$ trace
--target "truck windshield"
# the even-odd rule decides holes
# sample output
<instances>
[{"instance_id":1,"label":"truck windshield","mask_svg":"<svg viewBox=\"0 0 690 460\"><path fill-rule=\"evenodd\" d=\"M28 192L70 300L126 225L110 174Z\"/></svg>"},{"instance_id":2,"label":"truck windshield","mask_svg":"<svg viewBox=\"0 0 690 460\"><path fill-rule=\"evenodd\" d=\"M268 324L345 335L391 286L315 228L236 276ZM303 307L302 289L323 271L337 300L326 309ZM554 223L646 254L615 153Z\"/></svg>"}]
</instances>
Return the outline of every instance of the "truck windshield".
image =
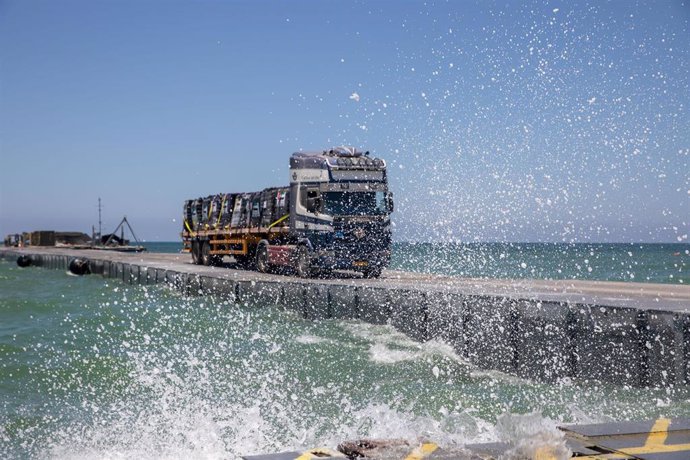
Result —
<instances>
[{"instance_id":1,"label":"truck windshield","mask_svg":"<svg viewBox=\"0 0 690 460\"><path fill-rule=\"evenodd\" d=\"M331 215L379 215L387 213L385 193L380 191L374 192L327 192L323 194L324 204L324 213Z\"/></svg>"}]
</instances>

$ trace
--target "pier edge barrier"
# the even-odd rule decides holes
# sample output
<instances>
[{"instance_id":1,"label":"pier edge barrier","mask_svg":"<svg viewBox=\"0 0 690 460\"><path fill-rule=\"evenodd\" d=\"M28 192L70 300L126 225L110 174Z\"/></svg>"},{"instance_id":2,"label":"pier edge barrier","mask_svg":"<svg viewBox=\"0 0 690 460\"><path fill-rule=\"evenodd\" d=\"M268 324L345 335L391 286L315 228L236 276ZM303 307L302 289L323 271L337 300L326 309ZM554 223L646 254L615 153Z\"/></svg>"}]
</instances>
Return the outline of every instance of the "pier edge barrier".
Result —
<instances>
[{"instance_id":1,"label":"pier edge barrier","mask_svg":"<svg viewBox=\"0 0 690 460\"><path fill-rule=\"evenodd\" d=\"M506 296L470 294L411 288L320 283L316 280L256 281L234 280L227 277L191 273L138 262L123 262L79 255L89 261L92 273L130 285L137 284L145 285L165 283L185 295L215 295L247 306L272 305L293 310L303 318L312 320L339 319L356 319L376 324L389 324L418 341L437 339L447 342L458 354L480 368L494 369L522 377L550 382L565 378L598 381L620 385L661 387L690 384L690 313L683 311L662 311L572 302L511 298ZM32 266L67 271L72 255L31 253ZM0 251L0 258L14 261L27 251Z\"/></svg>"}]
</instances>

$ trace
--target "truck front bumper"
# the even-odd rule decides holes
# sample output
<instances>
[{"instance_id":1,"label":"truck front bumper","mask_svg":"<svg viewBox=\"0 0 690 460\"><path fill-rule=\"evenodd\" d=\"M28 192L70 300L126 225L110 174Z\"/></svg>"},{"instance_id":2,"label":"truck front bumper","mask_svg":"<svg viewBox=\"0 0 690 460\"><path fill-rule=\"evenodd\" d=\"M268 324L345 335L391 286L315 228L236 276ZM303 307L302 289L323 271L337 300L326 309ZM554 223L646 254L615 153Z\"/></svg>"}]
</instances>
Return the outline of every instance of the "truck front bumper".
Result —
<instances>
[{"instance_id":1,"label":"truck front bumper","mask_svg":"<svg viewBox=\"0 0 690 460\"><path fill-rule=\"evenodd\" d=\"M314 265L320 268L364 271L372 267L387 267L390 260L390 251L379 251L366 253L344 254L338 254L334 251L319 251L313 262Z\"/></svg>"}]
</instances>

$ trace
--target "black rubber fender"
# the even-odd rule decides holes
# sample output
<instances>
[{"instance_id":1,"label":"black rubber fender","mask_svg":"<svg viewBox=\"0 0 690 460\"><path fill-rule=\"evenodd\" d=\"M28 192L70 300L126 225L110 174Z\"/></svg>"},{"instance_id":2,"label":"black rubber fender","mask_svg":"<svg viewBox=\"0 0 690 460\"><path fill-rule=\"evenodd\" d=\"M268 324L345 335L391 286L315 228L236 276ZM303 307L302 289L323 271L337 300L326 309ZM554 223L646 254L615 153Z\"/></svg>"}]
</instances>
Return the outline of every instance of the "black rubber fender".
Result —
<instances>
[{"instance_id":1,"label":"black rubber fender","mask_svg":"<svg viewBox=\"0 0 690 460\"><path fill-rule=\"evenodd\" d=\"M69 271L73 274L81 276L82 275L90 274L90 270L89 261L84 259L76 258L70 261L69 267Z\"/></svg>"},{"instance_id":2,"label":"black rubber fender","mask_svg":"<svg viewBox=\"0 0 690 460\"><path fill-rule=\"evenodd\" d=\"M22 255L17 258L16 262L19 267L28 267L32 265L33 261L30 255Z\"/></svg>"}]
</instances>

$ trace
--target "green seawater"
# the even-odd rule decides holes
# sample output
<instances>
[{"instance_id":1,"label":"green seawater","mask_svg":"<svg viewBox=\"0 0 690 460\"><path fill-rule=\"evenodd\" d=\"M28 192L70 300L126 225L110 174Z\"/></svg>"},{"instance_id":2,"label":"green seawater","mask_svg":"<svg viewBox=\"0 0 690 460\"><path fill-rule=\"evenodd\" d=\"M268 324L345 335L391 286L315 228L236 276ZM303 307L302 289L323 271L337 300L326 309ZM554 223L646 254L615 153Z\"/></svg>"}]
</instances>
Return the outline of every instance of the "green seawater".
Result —
<instances>
[{"instance_id":1,"label":"green seawater","mask_svg":"<svg viewBox=\"0 0 690 460\"><path fill-rule=\"evenodd\" d=\"M450 346L438 340L419 344L391 328L344 320L308 321L276 304L252 308L211 297L184 297L165 286L133 286L95 276L76 277L59 270L20 267L0 260L0 458L225 458L319 446L336 446L341 440L365 437L416 439L427 436L448 447L483 441L514 440L545 431L556 435L555 424L641 419L660 416L690 417L690 390L686 387L663 389L637 389L564 380L556 384L543 384L475 368L458 357Z\"/></svg>"},{"instance_id":2,"label":"green seawater","mask_svg":"<svg viewBox=\"0 0 690 460\"><path fill-rule=\"evenodd\" d=\"M690 244L684 243L651 244L647 243L580 243L576 244L556 243L474 243L458 244L394 243L391 268L402 270L443 274L476 278L526 279L566 279L683 284L690 284Z\"/></svg>"}]
</instances>

